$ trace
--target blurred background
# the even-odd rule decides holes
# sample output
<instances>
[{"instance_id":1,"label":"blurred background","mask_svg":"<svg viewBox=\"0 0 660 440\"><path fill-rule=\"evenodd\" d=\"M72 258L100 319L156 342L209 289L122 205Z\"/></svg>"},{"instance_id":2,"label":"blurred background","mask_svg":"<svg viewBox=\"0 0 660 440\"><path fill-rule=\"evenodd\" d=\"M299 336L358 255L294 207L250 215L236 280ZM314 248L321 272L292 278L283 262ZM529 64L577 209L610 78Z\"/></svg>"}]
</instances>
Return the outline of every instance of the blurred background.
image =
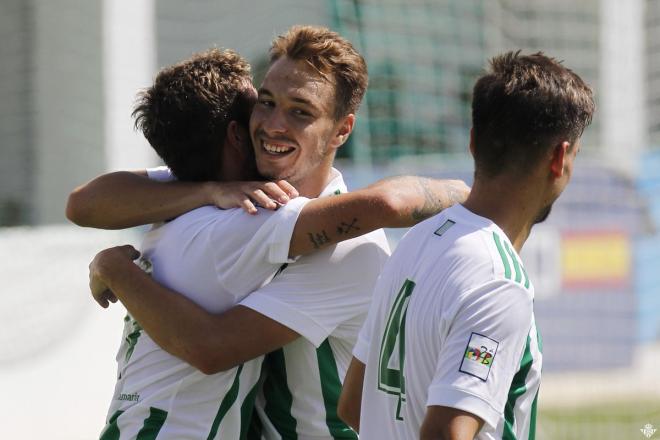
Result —
<instances>
[{"instance_id":1,"label":"blurred background","mask_svg":"<svg viewBox=\"0 0 660 440\"><path fill-rule=\"evenodd\" d=\"M660 426L660 98L660 0L206 0L190 1L160 0L0 0L0 277L3 281L0 299L0 390L0 439L89 439L98 437L104 421L116 374L114 357L120 341L124 310L118 304L105 311L95 306L87 290L87 265L98 250L116 244L139 244L142 230L96 231L69 226L64 216L66 197L74 187L105 171L142 168L159 164L145 140L132 129L131 110L137 89L149 86L158 69L212 46L233 48L251 61L257 83L264 76L270 40L294 24L328 25L352 41L367 59L371 84L358 116L358 125L348 144L342 148L338 164L353 189L390 174L411 174L472 179L472 164L468 154L471 88L492 55L508 50L543 51L563 61L594 87L598 109L592 126L587 129L572 181L547 222L535 229L522 255L536 288L536 315L544 341L544 375L540 403L537 439L639 439ZM405 231L388 231L393 246Z\"/></svg>"}]
</instances>

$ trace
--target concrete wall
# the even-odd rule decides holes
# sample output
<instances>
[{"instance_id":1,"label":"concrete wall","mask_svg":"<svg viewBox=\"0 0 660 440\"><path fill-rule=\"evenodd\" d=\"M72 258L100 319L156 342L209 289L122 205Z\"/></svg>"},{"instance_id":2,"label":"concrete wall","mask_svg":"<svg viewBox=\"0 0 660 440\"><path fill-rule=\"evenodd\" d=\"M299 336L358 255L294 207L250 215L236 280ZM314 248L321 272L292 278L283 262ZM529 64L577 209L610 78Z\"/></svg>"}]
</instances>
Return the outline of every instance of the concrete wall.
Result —
<instances>
[{"instance_id":1,"label":"concrete wall","mask_svg":"<svg viewBox=\"0 0 660 440\"><path fill-rule=\"evenodd\" d=\"M30 130L34 160L30 168L18 171L29 174L34 183L34 212L32 220L39 224L64 222L64 206L66 197L74 186L104 171L104 158L102 50L101 2L70 0L33 0L30 14L33 25L30 30L33 41L31 52L31 99L33 111Z\"/></svg>"},{"instance_id":2,"label":"concrete wall","mask_svg":"<svg viewBox=\"0 0 660 440\"><path fill-rule=\"evenodd\" d=\"M32 179L26 170L30 169L33 157L30 151L32 107L30 99L30 55L31 41L30 4L21 0L3 0L0 5L0 76L0 226L16 224L28 221L30 217L32 186Z\"/></svg>"}]
</instances>

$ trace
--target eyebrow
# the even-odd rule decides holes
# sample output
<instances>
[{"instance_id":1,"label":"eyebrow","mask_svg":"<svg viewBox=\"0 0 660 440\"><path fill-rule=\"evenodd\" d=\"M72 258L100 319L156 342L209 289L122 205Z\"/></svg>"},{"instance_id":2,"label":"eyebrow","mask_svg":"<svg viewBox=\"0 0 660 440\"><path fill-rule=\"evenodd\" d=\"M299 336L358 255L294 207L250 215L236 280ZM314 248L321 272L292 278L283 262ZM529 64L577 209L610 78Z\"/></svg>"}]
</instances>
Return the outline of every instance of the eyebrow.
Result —
<instances>
[{"instance_id":1,"label":"eyebrow","mask_svg":"<svg viewBox=\"0 0 660 440\"><path fill-rule=\"evenodd\" d=\"M311 107L315 107L311 101L305 98L301 97L292 97L291 100L297 103L298 103ZM273 96L273 94L267 89L263 87L262 87L258 89L258 95L266 95Z\"/></svg>"}]
</instances>

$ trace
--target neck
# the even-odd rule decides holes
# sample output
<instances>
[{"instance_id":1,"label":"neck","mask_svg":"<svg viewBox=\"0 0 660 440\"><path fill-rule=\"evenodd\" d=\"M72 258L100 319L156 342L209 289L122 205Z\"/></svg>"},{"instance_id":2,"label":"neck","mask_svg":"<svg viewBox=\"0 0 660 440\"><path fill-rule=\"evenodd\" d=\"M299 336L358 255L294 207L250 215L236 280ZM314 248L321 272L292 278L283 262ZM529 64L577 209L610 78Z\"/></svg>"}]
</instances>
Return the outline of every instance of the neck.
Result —
<instances>
[{"instance_id":1,"label":"neck","mask_svg":"<svg viewBox=\"0 0 660 440\"><path fill-rule=\"evenodd\" d=\"M295 182L290 182L298 191L301 196L309 198L317 198L324 189L330 182L334 176L332 169L332 167L334 160L334 154L324 157L323 161L303 178Z\"/></svg>"},{"instance_id":2,"label":"neck","mask_svg":"<svg viewBox=\"0 0 660 440\"><path fill-rule=\"evenodd\" d=\"M298 182L292 182L292 185L297 189L300 196L311 198L317 198L332 179L333 175L330 168L326 170L321 170L314 172L314 174Z\"/></svg>"},{"instance_id":3,"label":"neck","mask_svg":"<svg viewBox=\"0 0 660 440\"><path fill-rule=\"evenodd\" d=\"M517 252L520 252L537 218L543 207L543 198L537 187L531 180L498 176L497 178L484 180L475 179L474 185L468 198L464 204L465 208L476 214L491 220L500 227L510 240Z\"/></svg>"}]
</instances>

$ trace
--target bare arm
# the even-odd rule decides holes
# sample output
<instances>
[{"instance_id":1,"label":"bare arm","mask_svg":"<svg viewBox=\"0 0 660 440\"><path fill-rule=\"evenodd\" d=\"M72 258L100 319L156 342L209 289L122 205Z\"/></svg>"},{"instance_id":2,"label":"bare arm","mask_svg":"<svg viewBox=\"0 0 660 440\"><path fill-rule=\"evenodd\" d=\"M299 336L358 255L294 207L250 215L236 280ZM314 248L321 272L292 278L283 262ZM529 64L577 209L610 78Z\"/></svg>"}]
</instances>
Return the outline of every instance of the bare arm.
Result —
<instances>
[{"instance_id":1,"label":"bare arm","mask_svg":"<svg viewBox=\"0 0 660 440\"><path fill-rule=\"evenodd\" d=\"M440 406L429 406L420 431L420 440L473 440L483 425L483 420L472 414L458 409Z\"/></svg>"},{"instance_id":2,"label":"bare arm","mask_svg":"<svg viewBox=\"0 0 660 440\"><path fill-rule=\"evenodd\" d=\"M346 374L337 408L338 416L358 433L361 411L361 405L362 393L365 371L365 365L353 356Z\"/></svg>"},{"instance_id":3,"label":"bare arm","mask_svg":"<svg viewBox=\"0 0 660 440\"><path fill-rule=\"evenodd\" d=\"M381 180L363 189L341 195L316 199L311 201L303 208L294 229L289 251L290 256L304 255L329 245L365 234L374 230L385 227L409 227L457 203L461 203L466 200L469 190L463 181L455 180L442 180L411 176L403 176Z\"/></svg>"},{"instance_id":4,"label":"bare arm","mask_svg":"<svg viewBox=\"0 0 660 440\"><path fill-rule=\"evenodd\" d=\"M67 201L66 214L67 218L77 225L105 229L120 229L167 220L204 205L214 205L222 208L241 207L250 213L257 213L253 201L267 209L276 209L273 199L285 204L289 197L296 197L297 193L293 187L284 181L274 182L160 182L149 179L145 170L135 172L122 171L105 174L73 190Z\"/></svg>"},{"instance_id":5,"label":"bare arm","mask_svg":"<svg viewBox=\"0 0 660 440\"><path fill-rule=\"evenodd\" d=\"M221 314L211 314L179 293L160 285L131 261L140 254L130 246L122 246L101 251L90 264L90 287L95 298L103 307L108 307L108 300L113 302L119 299L156 343L170 353L182 359L206 374L211 374L228 369L285 345L299 337L298 333L279 323L247 307L237 306ZM219 334L223 337L212 337Z\"/></svg>"}]
</instances>

